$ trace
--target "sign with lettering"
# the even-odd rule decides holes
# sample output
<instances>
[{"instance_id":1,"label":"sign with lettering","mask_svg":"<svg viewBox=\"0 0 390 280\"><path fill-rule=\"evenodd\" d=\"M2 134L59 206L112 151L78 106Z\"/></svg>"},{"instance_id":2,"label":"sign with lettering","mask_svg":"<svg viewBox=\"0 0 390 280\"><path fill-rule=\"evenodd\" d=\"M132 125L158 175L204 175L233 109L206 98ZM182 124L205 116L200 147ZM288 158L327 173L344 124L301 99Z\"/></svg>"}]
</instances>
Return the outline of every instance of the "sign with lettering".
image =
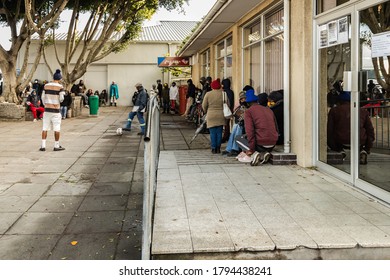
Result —
<instances>
[{"instance_id":1,"label":"sign with lettering","mask_svg":"<svg viewBox=\"0 0 390 280\"><path fill-rule=\"evenodd\" d=\"M158 57L158 66L161 67L186 67L190 66L189 61L190 61L188 57Z\"/></svg>"},{"instance_id":2,"label":"sign with lettering","mask_svg":"<svg viewBox=\"0 0 390 280\"><path fill-rule=\"evenodd\" d=\"M371 57L383 57L390 56L390 32L383 32L385 33L374 34L372 35L371 44L371 51L372 49Z\"/></svg>"}]
</instances>

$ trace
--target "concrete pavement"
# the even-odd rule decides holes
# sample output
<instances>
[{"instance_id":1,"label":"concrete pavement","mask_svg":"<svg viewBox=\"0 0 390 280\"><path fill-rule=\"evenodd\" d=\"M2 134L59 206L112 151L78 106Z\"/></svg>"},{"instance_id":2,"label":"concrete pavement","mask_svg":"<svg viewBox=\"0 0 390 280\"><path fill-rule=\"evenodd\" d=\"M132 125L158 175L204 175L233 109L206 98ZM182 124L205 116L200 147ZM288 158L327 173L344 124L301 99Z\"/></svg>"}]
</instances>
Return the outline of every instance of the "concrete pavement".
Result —
<instances>
[{"instance_id":1,"label":"concrete pavement","mask_svg":"<svg viewBox=\"0 0 390 280\"><path fill-rule=\"evenodd\" d=\"M58 152L53 151L53 134L49 132L46 152L39 152L42 122L0 122L0 259L139 259L142 221L143 163L143 140L134 133L127 133L120 137L115 134L116 128L122 126L127 117L129 108L115 107L102 107L99 112L99 117L88 117L88 112L85 108L81 117L63 120L60 143L67 150Z\"/></svg>"},{"instance_id":2,"label":"concrete pavement","mask_svg":"<svg viewBox=\"0 0 390 280\"><path fill-rule=\"evenodd\" d=\"M194 126L178 116L162 115L160 154L152 250L153 258L160 259L390 259L390 208L330 176L317 171L296 166L280 166L268 165L254 167L239 163L233 159L210 153L208 135L199 135L193 143L189 144L195 130ZM129 108L102 107L98 118L88 117L86 109L81 117L64 120L61 135L61 143L67 150L59 152L53 152L53 135L49 134L46 152L38 152L42 122L0 122L0 259L140 259L143 179L143 142L138 133L137 120L133 132L117 137L115 129L124 125Z\"/></svg>"},{"instance_id":3,"label":"concrete pavement","mask_svg":"<svg viewBox=\"0 0 390 280\"><path fill-rule=\"evenodd\" d=\"M184 129L185 123L181 117L162 116L162 122L172 123L181 128L182 141L177 145L188 149L164 149L160 154L152 247L152 255L154 259L390 259L390 208L333 177L313 169L300 167L295 165L281 166L267 164L254 167L220 155L211 154L208 144L208 135L201 135L190 146L188 144L193 134L193 128ZM192 150L193 146L208 148ZM162 132L169 135L170 131L166 130Z\"/></svg>"}]
</instances>

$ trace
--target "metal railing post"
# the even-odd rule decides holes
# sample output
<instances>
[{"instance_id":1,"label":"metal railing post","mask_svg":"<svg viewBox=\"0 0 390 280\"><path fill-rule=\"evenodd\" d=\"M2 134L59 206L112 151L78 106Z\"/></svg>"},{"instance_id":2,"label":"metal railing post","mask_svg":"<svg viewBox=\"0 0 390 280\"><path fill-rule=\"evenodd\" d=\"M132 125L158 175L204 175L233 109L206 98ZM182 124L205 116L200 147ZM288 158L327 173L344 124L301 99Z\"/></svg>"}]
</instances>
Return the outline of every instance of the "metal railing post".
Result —
<instances>
[{"instance_id":1,"label":"metal railing post","mask_svg":"<svg viewBox=\"0 0 390 280\"><path fill-rule=\"evenodd\" d=\"M144 188L143 197L143 223L142 227L143 231L142 238L142 250L141 254L142 260L149 260L151 256L152 229L154 204L157 182L157 172L159 156L160 136L160 114L158 101L156 97L152 96L149 101L147 107L146 122L146 126L144 138L144 181L143 190Z\"/></svg>"}]
</instances>

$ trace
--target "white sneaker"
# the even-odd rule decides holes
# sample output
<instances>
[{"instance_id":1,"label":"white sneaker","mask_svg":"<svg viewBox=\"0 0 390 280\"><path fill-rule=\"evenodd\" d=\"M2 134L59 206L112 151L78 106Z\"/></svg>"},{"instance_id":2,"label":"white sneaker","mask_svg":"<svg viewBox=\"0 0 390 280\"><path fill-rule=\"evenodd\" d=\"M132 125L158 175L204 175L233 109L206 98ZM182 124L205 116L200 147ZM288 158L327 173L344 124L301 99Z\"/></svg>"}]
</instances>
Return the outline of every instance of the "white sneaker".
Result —
<instances>
[{"instance_id":1,"label":"white sneaker","mask_svg":"<svg viewBox=\"0 0 390 280\"><path fill-rule=\"evenodd\" d=\"M263 157L262 161L259 163L262 164L267 163L270 158L271 154L268 152L266 152Z\"/></svg>"},{"instance_id":2,"label":"white sneaker","mask_svg":"<svg viewBox=\"0 0 390 280\"><path fill-rule=\"evenodd\" d=\"M239 159L246 156L246 153L245 152L241 152L240 154L235 157L238 161Z\"/></svg>"},{"instance_id":3,"label":"white sneaker","mask_svg":"<svg viewBox=\"0 0 390 280\"><path fill-rule=\"evenodd\" d=\"M34 119L33 122L37 122L37 119Z\"/></svg>"},{"instance_id":4,"label":"white sneaker","mask_svg":"<svg viewBox=\"0 0 390 280\"><path fill-rule=\"evenodd\" d=\"M240 162L246 163L250 163L252 160L250 156L246 155L238 159Z\"/></svg>"},{"instance_id":5,"label":"white sneaker","mask_svg":"<svg viewBox=\"0 0 390 280\"><path fill-rule=\"evenodd\" d=\"M261 155L260 153L256 151L257 152L253 153L251 159L252 157L251 166L257 166L259 163L261 159Z\"/></svg>"}]
</instances>

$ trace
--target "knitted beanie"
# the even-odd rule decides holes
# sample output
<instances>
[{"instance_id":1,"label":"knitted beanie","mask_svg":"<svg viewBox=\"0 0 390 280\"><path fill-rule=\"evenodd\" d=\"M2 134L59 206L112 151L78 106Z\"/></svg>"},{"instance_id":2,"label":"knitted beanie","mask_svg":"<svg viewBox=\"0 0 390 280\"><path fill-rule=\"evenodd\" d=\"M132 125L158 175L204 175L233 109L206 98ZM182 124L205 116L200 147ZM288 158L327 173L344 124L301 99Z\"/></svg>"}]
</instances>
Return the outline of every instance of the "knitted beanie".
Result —
<instances>
[{"instance_id":1,"label":"knitted beanie","mask_svg":"<svg viewBox=\"0 0 390 280\"><path fill-rule=\"evenodd\" d=\"M61 71L58 69L57 69L53 76L53 80L60 81L62 78Z\"/></svg>"},{"instance_id":2,"label":"knitted beanie","mask_svg":"<svg viewBox=\"0 0 390 280\"><path fill-rule=\"evenodd\" d=\"M254 90L252 89L248 90L246 92L246 102L248 103L253 102L257 102L258 98L255 94Z\"/></svg>"},{"instance_id":3,"label":"knitted beanie","mask_svg":"<svg viewBox=\"0 0 390 280\"><path fill-rule=\"evenodd\" d=\"M219 79L215 80L211 83L211 88L214 89L219 89L221 88L221 84Z\"/></svg>"}]
</instances>

